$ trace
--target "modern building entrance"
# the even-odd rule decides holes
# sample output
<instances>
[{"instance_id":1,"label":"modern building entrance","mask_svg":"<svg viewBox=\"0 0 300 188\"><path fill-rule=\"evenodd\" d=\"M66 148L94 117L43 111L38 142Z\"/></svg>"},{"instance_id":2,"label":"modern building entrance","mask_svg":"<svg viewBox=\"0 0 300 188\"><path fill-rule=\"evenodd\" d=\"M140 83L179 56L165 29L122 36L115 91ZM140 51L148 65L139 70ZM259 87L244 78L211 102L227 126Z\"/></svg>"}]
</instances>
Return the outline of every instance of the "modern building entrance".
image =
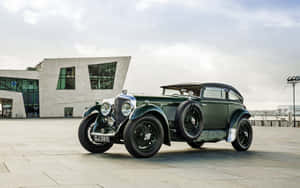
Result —
<instances>
[{"instance_id":1,"label":"modern building entrance","mask_svg":"<svg viewBox=\"0 0 300 188\"><path fill-rule=\"evenodd\" d=\"M28 79L10 78L4 77L0 77L0 90L5 90L10 91L21 92L23 96L24 105L26 113L27 118L35 118L39 117L39 82L38 80Z\"/></svg>"},{"instance_id":2,"label":"modern building entrance","mask_svg":"<svg viewBox=\"0 0 300 188\"><path fill-rule=\"evenodd\" d=\"M12 102L14 102L10 99L6 99L0 98L0 118L11 118L12 116Z\"/></svg>"}]
</instances>

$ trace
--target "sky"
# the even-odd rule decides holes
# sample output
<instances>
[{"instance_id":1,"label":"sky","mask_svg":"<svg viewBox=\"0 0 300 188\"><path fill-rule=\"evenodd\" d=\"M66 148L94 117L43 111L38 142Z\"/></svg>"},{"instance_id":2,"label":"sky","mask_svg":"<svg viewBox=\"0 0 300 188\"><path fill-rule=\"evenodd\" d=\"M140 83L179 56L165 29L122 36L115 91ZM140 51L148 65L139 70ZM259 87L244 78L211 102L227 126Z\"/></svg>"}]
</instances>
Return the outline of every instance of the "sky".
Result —
<instances>
[{"instance_id":1,"label":"sky","mask_svg":"<svg viewBox=\"0 0 300 188\"><path fill-rule=\"evenodd\" d=\"M124 87L130 92L154 95L160 94L160 85L187 82L218 82L227 83L237 88L244 95L246 107L251 110L274 109L279 105L292 104L292 87L286 83L286 78L291 75L300 75L300 2L296 0L272 0L266 1L250 0L122 0L0 0L0 69L24 69L30 66L34 66L45 58L74 57L133 56ZM300 104L300 94L297 94L297 103ZM300 83L297 89L300 93Z\"/></svg>"}]
</instances>

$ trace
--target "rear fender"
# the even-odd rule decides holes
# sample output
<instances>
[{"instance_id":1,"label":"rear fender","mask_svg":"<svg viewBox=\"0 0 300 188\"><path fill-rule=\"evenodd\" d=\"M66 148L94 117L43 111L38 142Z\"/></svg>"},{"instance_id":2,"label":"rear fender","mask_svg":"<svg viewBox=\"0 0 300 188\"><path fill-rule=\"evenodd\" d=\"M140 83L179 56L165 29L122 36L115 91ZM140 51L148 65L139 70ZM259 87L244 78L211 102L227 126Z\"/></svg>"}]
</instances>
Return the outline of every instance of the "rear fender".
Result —
<instances>
[{"instance_id":1,"label":"rear fender","mask_svg":"<svg viewBox=\"0 0 300 188\"><path fill-rule=\"evenodd\" d=\"M251 115L248 110L242 109L238 109L240 110L235 111L232 116L229 125L229 127L227 135L227 142L231 142L235 141L237 132L237 127L241 119L245 118L249 119L251 116Z\"/></svg>"}]
</instances>

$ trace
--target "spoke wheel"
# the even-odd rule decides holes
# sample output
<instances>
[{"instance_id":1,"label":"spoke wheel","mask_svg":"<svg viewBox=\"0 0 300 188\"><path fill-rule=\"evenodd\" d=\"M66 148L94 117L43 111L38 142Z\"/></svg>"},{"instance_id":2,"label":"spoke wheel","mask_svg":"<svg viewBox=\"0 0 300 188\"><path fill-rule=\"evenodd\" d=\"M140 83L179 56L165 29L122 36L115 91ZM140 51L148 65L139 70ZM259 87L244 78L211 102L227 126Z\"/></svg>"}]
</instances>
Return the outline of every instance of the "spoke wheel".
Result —
<instances>
[{"instance_id":1,"label":"spoke wheel","mask_svg":"<svg viewBox=\"0 0 300 188\"><path fill-rule=\"evenodd\" d=\"M234 148L238 151L244 151L248 150L251 145L252 142L253 132L251 125L248 119L242 119L239 123L237 132L236 139L232 144Z\"/></svg>"},{"instance_id":2,"label":"spoke wheel","mask_svg":"<svg viewBox=\"0 0 300 188\"><path fill-rule=\"evenodd\" d=\"M193 142L201 135L203 128L203 114L200 106L198 102L188 100L183 102L177 107L175 119L175 124L182 137L188 142Z\"/></svg>"},{"instance_id":3,"label":"spoke wheel","mask_svg":"<svg viewBox=\"0 0 300 188\"><path fill-rule=\"evenodd\" d=\"M193 137L198 134L200 128L201 118L201 113L199 109L195 106L193 105L188 108L188 109L184 119L184 127L183 127L186 133L188 133L190 137Z\"/></svg>"},{"instance_id":4,"label":"spoke wheel","mask_svg":"<svg viewBox=\"0 0 300 188\"><path fill-rule=\"evenodd\" d=\"M148 151L152 150L155 146L159 137L159 130L158 128L153 122L149 121L141 121L136 127L134 131L134 141L136 145L138 148L139 149L143 151Z\"/></svg>"},{"instance_id":5,"label":"spoke wheel","mask_svg":"<svg viewBox=\"0 0 300 188\"><path fill-rule=\"evenodd\" d=\"M133 121L129 121L126 126L123 133L124 143L126 148L134 157L143 158L150 157L156 154L159 150L163 142L164 137L164 133L163 128L161 123L156 117L151 115L148 115Z\"/></svg>"},{"instance_id":6,"label":"spoke wheel","mask_svg":"<svg viewBox=\"0 0 300 188\"><path fill-rule=\"evenodd\" d=\"M94 123L98 115L99 114L91 114L84 119L83 119L79 127L78 134L79 140L82 146L88 151L92 153L102 153L110 149L113 145L113 143L112 142L108 143L104 143L96 142L91 134Z\"/></svg>"}]
</instances>

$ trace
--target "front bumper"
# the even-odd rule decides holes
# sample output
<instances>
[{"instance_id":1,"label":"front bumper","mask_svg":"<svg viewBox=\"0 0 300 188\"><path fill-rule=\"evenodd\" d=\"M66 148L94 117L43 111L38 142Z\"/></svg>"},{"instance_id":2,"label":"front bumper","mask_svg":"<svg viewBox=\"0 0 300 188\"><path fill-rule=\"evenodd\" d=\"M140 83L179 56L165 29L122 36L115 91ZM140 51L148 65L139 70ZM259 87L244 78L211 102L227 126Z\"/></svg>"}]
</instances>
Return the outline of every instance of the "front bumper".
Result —
<instances>
[{"instance_id":1,"label":"front bumper","mask_svg":"<svg viewBox=\"0 0 300 188\"><path fill-rule=\"evenodd\" d=\"M119 134L122 127L125 126L128 121L128 118L126 118L123 122L119 123L113 119L115 118L111 117L113 116L103 117L100 113L95 122L91 133L89 133L93 136L102 136L115 137L119 137L123 135L121 134Z\"/></svg>"}]
</instances>

